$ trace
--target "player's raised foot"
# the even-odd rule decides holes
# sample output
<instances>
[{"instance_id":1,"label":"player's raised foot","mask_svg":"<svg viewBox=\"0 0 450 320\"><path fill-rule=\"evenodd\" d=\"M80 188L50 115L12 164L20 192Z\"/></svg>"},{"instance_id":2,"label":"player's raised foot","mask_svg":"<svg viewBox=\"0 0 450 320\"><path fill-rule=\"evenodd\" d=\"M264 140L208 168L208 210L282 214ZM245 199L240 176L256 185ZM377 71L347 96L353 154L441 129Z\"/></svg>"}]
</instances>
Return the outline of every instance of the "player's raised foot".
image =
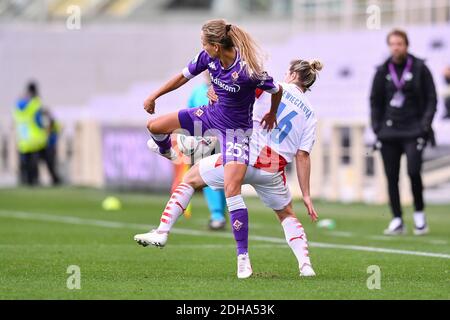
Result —
<instances>
[{"instance_id":1,"label":"player's raised foot","mask_svg":"<svg viewBox=\"0 0 450 320\"><path fill-rule=\"evenodd\" d=\"M384 235L390 235L392 236L405 234L406 233L406 229L405 227L402 219L398 217L392 219L387 229L384 230Z\"/></svg>"},{"instance_id":2,"label":"player's raised foot","mask_svg":"<svg viewBox=\"0 0 450 320\"><path fill-rule=\"evenodd\" d=\"M145 247L149 245L151 245L162 248L164 247L167 241L168 237L168 232L164 232L156 230L153 230L150 232L142 234L138 234L134 236L134 240L139 244Z\"/></svg>"},{"instance_id":3,"label":"player's raised foot","mask_svg":"<svg viewBox=\"0 0 450 320\"><path fill-rule=\"evenodd\" d=\"M300 276L303 277L311 277L316 276L316 275L311 265L306 263L300 267Z\"/></svg>"},{"instance_id":4,"label":"player's raised foot","mask_svg":"<svg viewBox=\"0 0 450 320\"><path fill-rule=\"evenodd\" d=\"M415 227L414 228L414 235L424 235L429 233L429 229L427 223L426 224L425 213L423 212L415 212L413 216L414 220Z\"/></svg>"},{"instance_id":5,"label":"player's raised foot","mask_svg":"<svg viewBox=\"0 0 450 320\"><path fill-rule=\"evenodd\" d=\"M177 155L176 151L172 148L170 148L167 152L161 153L159 147L152 138L147 141L147 145L150 150L172 161L174 161L177 159Z\"/></svg>"},{"instance_id":6,"label":"player's raised foot","mask_svg":"<svg viewBox=\"0 0 450 320\"><path fill-rule=\"evenodd\" d=\"M225 229L226 225L226 221L225 219L221 220L215 220L211 219L208 224L208 228L215 231L217 230L221 230Z\"/></svg>"},{"instance_id":7,"label":"player's raised foot","mask_svg":"<svg viewBox=\"0 0 450 320\"><path fill-rule=\"evenodd\" d=\"M238 255L237 260L237 275L239 279L244 279L250 277L253 273L248 253L244 254L242 254Z\"/></svg>"}]
</instances>

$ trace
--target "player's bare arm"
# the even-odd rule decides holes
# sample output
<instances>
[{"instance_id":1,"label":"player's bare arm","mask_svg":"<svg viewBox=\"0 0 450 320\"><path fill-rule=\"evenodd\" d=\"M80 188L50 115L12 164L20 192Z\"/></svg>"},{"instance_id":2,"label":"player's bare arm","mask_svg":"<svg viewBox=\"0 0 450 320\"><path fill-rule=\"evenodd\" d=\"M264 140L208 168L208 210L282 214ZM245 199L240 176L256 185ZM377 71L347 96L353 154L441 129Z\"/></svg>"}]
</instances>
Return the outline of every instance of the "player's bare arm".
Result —
<instances>
[{"instance_id":1,"label":"player's bare arm","mask_svg":"<svg viewBox=\"0 0 450 320\"><path fill-rule=\"evenodd\" d=\"M298 181L302 192L303 197L303 201L309 215L313 222L318 219L318 215L314 208L312 200L310 194L310 169L311 171L310 155L307 151L298 150L296 157L296 165Z\"/></svg>"},{"instance_id":2,"label":"player's bare arm","mask_svg":"<svg viewBox=\"0 0 450 320\"><path fill-rule=\"evenodd\" d=\"M261 121L261 125L262 125L264 129L271 130L277 126L276 116L277 114L279 104L281 101L283 89L281 85L279 85L279 90L271 96L271 106L270 111L266 114L264 116Z\"/></svg>"},{"instance_id":3,"label":"player's bare arm","mask_svg":"<svg viewBox=\"0 0 450 320\"><path fill-rule=\"evenodd\" d=\"M144 109L150 114L154 114L155 110L156 99L168 93L177 89L188 82L189 80L180 73L175 76L168 81L161 87L156 91L149 95L147 99L145 99L144 104Z\"/></svg>"}]
</instances>

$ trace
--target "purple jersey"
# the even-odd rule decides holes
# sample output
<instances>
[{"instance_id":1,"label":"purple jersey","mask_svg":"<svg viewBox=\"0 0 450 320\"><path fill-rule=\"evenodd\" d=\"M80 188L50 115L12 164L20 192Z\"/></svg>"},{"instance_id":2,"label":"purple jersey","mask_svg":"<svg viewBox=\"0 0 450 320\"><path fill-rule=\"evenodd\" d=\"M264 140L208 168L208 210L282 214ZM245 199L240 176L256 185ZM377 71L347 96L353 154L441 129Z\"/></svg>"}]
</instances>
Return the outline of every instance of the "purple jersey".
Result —
<instances>
[{"instance_id":1,"label":"purple jersey","mask_svg":"<svg viewBox=\"0 0 450 320\"><path fill-rule=\"evenodd\" d=\"M223 68L218 58L211 58L203 49L183 70L183 74L187 79L191 79L208 69L211 78L211 82L219 100L214 104L204 108L208 121L213 127L223 131L227 129L241 129L246 130L252 128L252 119L253 105L255 101L255 90L259 88L272 94L276 93L279 89L279 86L275 84L272 77L266 75L264 79L257 80L250 78L244 68L245 62L241 60L238 51L234 63L228 68Z\"/></svg>"}]
</instances>

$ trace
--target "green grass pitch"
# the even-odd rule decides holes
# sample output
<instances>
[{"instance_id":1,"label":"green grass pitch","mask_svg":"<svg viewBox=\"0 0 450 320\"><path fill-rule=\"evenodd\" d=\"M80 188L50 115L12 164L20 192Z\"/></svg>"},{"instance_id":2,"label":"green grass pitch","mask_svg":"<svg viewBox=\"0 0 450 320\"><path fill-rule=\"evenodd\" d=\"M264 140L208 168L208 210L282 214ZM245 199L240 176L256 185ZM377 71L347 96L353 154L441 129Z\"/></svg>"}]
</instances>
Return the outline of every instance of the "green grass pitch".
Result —
<instances>
[{"instance_id":1,"label":"green grass pitch","mask_svg":"<svg viewBox=\"0 0 450 320\"><path fill-rule=\"evenodd\" d=\"M304 279L300 278L295 257L284 241L282 229L274 214L256 199L246 199L250 212L250 254L255 275L245 280L237 280L235 249L230 230L215 233L207 230L208 211L201 195L197 194L193 201L193 216L189 219L181 218L164 249L138 246L133 240L133 235L147 230L157 224L167 196L111 192L122 200L122 209L118 211L103 211L100 203L109 193L100 190L67 188L57 189L0 189L0 299L401 299L450 299L450 205L429 206L427 209L431 235L416 237L411 234L412 219L411 208L404 209L409 234L394 238L381 235L390 218L387 206L372 206L356 204L315 203L320 217L335 219L337 223L334 230L320 229L309 220L299 200L293 205L306 230L310 244L310 253L317 277ZM81 289L69 290L66 285L69 265L79 265L81 273ZM366 270L371 265L379 265L381 272L381 289L368 289L367 280L371 275Z\"/></svg>"}]
</instances>

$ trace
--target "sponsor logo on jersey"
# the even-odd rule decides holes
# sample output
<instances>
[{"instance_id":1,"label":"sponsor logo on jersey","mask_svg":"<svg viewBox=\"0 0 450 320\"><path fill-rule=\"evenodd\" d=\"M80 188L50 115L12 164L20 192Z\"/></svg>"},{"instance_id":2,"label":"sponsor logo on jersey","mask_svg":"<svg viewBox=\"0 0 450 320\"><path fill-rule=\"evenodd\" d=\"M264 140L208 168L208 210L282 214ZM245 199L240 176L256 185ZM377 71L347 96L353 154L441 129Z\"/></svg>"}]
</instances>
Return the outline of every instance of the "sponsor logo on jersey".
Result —
<instances>
[{"instance_id":1,"label":"sponsor logo on jersey","mask_svg":"<svg viewBox=\"0 0 450 320\"><path fill-rule=\"evenodd\" d=\"M223 82L219 79L214 77L211 74L211 82L221 88L231 93L236 93L240 91L240 86L236 84L230 85L227 84Z\"/></svg>"}]
</instances>

